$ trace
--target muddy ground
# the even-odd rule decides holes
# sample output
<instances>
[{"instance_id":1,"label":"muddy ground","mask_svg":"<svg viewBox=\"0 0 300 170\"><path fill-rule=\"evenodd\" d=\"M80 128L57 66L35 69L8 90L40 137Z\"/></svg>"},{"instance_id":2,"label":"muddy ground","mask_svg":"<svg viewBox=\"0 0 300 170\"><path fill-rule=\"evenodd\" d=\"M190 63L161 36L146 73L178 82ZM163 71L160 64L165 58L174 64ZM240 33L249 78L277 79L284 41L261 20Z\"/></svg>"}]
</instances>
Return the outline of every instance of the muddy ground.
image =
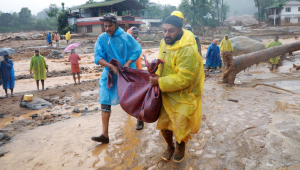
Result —
<instances>
[{"instance_id":1,"label":"muddy ground","mask_svg":"<svg viewBox=\"0 0 300 170\"><path fill-rule=\"evenodd\" d=\"M110 143L101 145L90 140L92 136L100 135L102 128L101 115L98 102L98 81L101 75L101 70L93 63L92 42L78 49L82 59L82 84L75 86L69 72L69 66L67 60L68 54L62 59L47 59L50 71L49 76L45 83L48 90L37 92L35 83L28 73L29 57L14 56L16 77L21 78L16 80L15 97L0 98L0 134L5 137L0 144L0 169L6 170L17 169L189 169L235 169L261 169L296 170L300 169L300 102L299 98L300 90L299 72L292 67L293 63L300 65L300 56L297 52L287 58L277 70L270 72L268 63L263 63L252 67L238 74L235 87L228 87L219 83L222 74L212 72L206 79L204 89L202 108L202 125L200 131L187 143L186 158L182 163L165 162L159 157L166 145L160 133L156 128L156 123L146 124L142 131L135 131L136 119L129 116L118 106L114 106L110 122ZM38 111L34 111L19 107L20 96L24 94L30 94L50 101L54 105ZM142 50L150 61L158 56L158 48ZM41 43L37 40L26 46L32 49ZM84 39L74 40L74 42L89 41ZM283 42L284 44L296 40L290 39ZM272 39L264 39L265 44ZM49 47L41 47L48 51ZM207 47L203 46L203 53ZM0 95L4 94L2 89Z\"/></svg>"}]
</instances>

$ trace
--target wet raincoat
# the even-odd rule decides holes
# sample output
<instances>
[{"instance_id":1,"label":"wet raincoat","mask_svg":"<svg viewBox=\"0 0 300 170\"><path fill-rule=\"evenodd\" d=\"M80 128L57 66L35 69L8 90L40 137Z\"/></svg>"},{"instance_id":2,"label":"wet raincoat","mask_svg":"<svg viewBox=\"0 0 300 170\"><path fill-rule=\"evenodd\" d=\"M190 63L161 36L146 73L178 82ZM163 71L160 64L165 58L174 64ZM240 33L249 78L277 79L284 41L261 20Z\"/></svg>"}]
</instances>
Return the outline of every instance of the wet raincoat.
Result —
<instances>
[{"instance_id":1,"label":"wet raincoat","mask_svg":"<svg viewBox=\"0 0 300 170\"><path fill-rule=\"evenodd\" d=\"M135 62L136 66L137 69L142 70L142 61L140 56ZM131 27L131 28L127 30L127 33L131 35L132 35L132 30L137 27ZM136 40L139 41L138 37Z\"/></svg>"},{"instance_id":2,"label":"wet raincoat","mask_svg":"<svg viewBox=\"0 0 300 170\"><path fill-rule=\"evenodd\" d=\"M47 43L51 43L52 39L52 36L50 31L47 36Z\"/></svg>"},{"instance_id":3,"label":"wet raincoat","mask_svg":"<svg viewBox=\"0 0 300 170\"><path fill-rule=\"evenodd\" d=\"M273 41L269 43L266 47L267 48L269 48L282 45L283 44L279 41L275 42L277 41ZM270 60L271 63L275 65L278 64L279 58L279 56L272 58Z\"/></svg>"},{"instance_id":4,"label":"wet raincoat","mask_svg":"<svg viewBox=\"0 0 300 170\"><path fill-rule=\"evenodd\" d=\"M36 81L41 80L46 80L46 67L47 67L44 57L40 55L39 56L35 56L35 54L31 59L30 67L30 71L33 71L34 77L34 78Z\"/></svg>"},{"instance_id":5,"label":"wet raincoat","mask_svg":"<svg viewBox=\"0 0 300 170\"><path fill-rule=\"evenodd\" d=\"M196 38L194 37L196 36L193 34L194 33L188 30L186 30L191 36L192 34L192 37ZM194 45L197 50L198 50L198 46L196 40L196 39L195 40L195 45Z\"/></svg>"},{"instance_id":6,"label":"wet raincoat","mask_svg":"<svg viewBox=\"0 0 300 170\"><path fill-rule=\"evenodd\" d=\"M13 65L14 65L12 60L9 59L7 63L6 64L4 63L5 59L2 62L1 60L0 67L1 73L2 77L3 89L13 89L15 84L15 78Z\"/></svg>"},{"instance_id":7,"label":"wet raincoat","mask_svg":"<svg viewBox=\"0 0 300 170\"><path fill-rule=\"evenodd\" d=\"M221 41L220 46L220 50L223 51L232 52L233 51L233 47L231 42L228 38L228 40L226 40L225 36L224 39Z\"/></svg>"},{"instance_id":8,"label":"wet raincoat","mask_svg":"<svg viewBox=\"0 0 300 170\"><path fill-rule=\"evenodd\" d=\"M206 66L213 68L217 67L221 67L222 65L222 61L220 55L220 50L219 46L215 45L212 42L211 45L208 47L206 57L207 58L206 62Z\"/></svg>"},{"instance_id":9,"label":"wet raincoat","mask_svg":"<svg viewBox=\"0 0 300 170\"><path fill-rule=\"evenodd\" d=\"M183 30L183 37L171 46L162 41L161 42L159 50L159 59L163 59L165 61L164 66L160 65L156 73L160 76L159 81L159 86L162 92L162 107L157 125L157 129L162 130L172 130L176 139L180 144L183 140L186 144L190 137L190 133L194 134L199 131L201 124L201 100L203 91L204 79L205 78L202 58L194 46L195 38L189 35L187 31Z\"/></svg>"},{"instance_id":10,"label":"wet raincoat","mask_svg":"<svg viewBox=\"0 0 300 170\"><path fill-rule=\"evenodd\" d=\"M105 33L101 34L98 38L97 42L95 44L94 52L95 58L94 60L95 64L99 65L98 61L102 59L109 63L111 59L115 59L119 61L123 67L128 60L136 61L141 54L142 49L139 43L129 34L125 33L122 28L118 28L112 37ZM109 105L115 105L119 104L119 100L117 92L117 76L115 73L113 76L113 85L109 90L107 87L107 81L109 70L106 66L102 73L99 83L99 103ZM134 61L129 67L136 69Z\"/></svg>"},{"instance_id":11,"label":"wet raincoat","mask_svg":"<svg viewBox=\"0 0 300 170\"><path fill-rule=\"evenodd\" d=\"M65 36L66 38L66 40L70 40L71 36L70 31L68 31Z\"/></svg>"}]
</instances>

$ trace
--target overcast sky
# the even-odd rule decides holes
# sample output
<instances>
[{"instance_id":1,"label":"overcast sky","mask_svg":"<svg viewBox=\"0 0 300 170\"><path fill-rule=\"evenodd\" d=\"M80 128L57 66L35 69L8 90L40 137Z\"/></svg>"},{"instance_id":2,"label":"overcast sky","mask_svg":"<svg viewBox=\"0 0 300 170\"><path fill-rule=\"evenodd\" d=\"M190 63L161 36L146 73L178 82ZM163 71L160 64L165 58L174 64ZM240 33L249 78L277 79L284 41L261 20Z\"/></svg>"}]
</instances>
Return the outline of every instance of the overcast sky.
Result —
<instances>
[{"instance_id":1,"label":"overcast sky","mask_svg":"<svg viewBox=\"0 0 300 170\"><path fill-rule=\"evenodd\" d=\"M61 3L64 2L66 7L76 6L77 5L83 4L88 0L0 0L0 11L5 12L18 12L24 7L28 7L31 11L32 14L35 15L39 12L46 8L48 8L50 4L56 4L61 7ZM178 6L181 0L171 0L173 1L167 0L151 0L149 1L164 4L170 4L176 6ZM101 0L97 0L95 1L99 1Z\"/></svg>"}]
</instances>

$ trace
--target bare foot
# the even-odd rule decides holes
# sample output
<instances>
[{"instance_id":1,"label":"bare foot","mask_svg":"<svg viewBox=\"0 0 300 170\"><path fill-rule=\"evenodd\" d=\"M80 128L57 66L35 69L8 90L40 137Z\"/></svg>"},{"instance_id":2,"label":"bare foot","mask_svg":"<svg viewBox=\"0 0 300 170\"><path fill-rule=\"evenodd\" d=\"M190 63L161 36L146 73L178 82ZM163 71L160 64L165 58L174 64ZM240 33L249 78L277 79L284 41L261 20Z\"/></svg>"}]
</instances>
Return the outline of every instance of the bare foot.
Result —
<instances>
[{"instance_id":1,"label":"bare foot","mask_svg":"<svg viewBox=\"0 0 300 170\"><path fill-rule=\"evenodd\" d=\"M73 84L76 85L77 85L77 83Z\"/></svg>"}]
</instances>

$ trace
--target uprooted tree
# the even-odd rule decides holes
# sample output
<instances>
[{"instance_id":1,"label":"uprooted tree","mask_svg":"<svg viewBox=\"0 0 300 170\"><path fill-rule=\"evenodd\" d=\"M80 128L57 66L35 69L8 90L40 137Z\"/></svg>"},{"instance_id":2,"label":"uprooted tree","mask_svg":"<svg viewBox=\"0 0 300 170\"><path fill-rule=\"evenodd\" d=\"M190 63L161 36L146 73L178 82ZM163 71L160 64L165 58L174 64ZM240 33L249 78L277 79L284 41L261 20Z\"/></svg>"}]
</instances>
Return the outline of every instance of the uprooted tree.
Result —
<instances>
[{"instance_id":1,"label":"uprooted tree","mask_svg":"<svg viewBox=\"0 0 300 170\"><path fill-rule=\"evenodd\" d=\"M225 70L223 73L223 83L227 83L231 85L234 84L235 79L237 74L243 70L244 70L253 65L258 64L261 62L264 62L268 60L277 56L284 55L288 53L292 53L292 52L300 50L300 41L293 43L275 47L266 49L259 51L234 57L233 59L231 53L227 53L223 55L223 58L225 66Z\"/></svg>"}]
</instances>

